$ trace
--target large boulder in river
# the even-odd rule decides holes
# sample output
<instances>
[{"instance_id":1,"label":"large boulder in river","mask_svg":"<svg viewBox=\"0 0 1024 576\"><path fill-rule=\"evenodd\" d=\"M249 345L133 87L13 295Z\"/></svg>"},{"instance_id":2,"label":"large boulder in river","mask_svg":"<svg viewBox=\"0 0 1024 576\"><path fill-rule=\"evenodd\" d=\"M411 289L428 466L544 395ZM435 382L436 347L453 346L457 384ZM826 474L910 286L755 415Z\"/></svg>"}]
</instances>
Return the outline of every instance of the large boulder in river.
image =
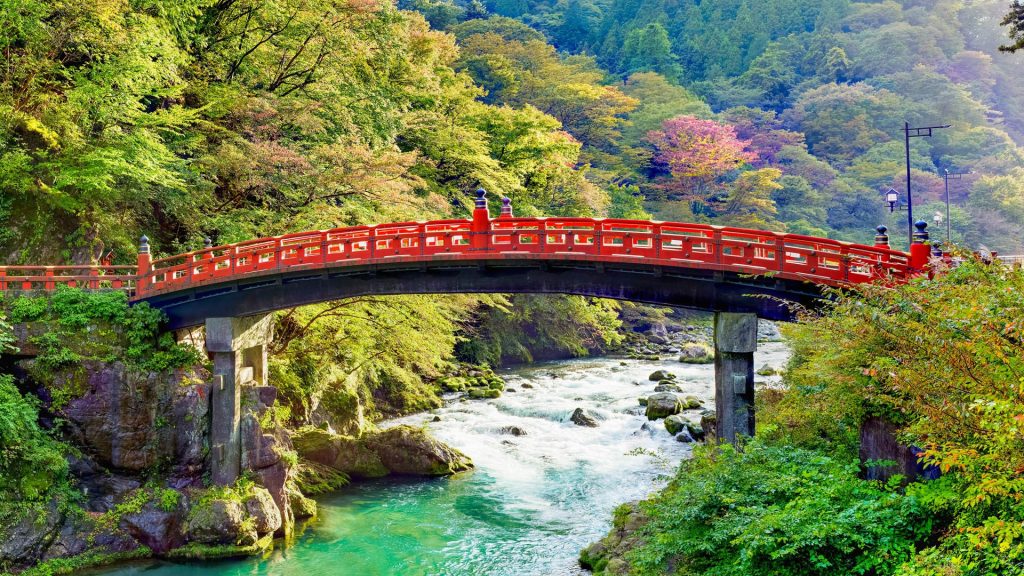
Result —
<instances>
[{"instance_id":1,"label":"large boulder in river","mask_svg":"<svg viewBox=\"0 0 1024 576\"><path fill-rule=\"evenodd\" d=\"M319 428L302 428L291 437L294 448L302 458L352 477L362 479L386 476L390 472L383 464L378 454L368 446L364 439L337 435Z\"/></svg>"},{"instance_id":2,"label":"large boulder in river","mask_svg":"<svg viewBox=\"0 0 1024 576\"><path fill-rule=\"evenodd\" d=\"M682 411L682 405L677 395L670 392L656 393L648 397L646 409L646 415L649 420L654 420L677 414Z\"/></svg>"},{"instance_id":3,"label":"large boulder in river","mask_svg":"<svg viewBox=\"0 0 1024 576\"><path fill-rule=\"evenodd\" d=\"M598 425L597 421L582 408L577 407L570 417L570 421L578 426L589 427L597 427Z\"/></svg>"},{"instance_id":4,"label":"large boulder in river","mask_svg":"<svg viewBox=\"0 0 1024 576\"><path fill-rule=\"evenodd\" d=\"M461 452L431 437L425 430L404 425L391 428L370 437L366 441L366 446L376 454L385 468L392 474L422 476L444 476L471 469L473 465L471 459Z\"/></svg>"},{"instance_id":5,"label":"large boulder in river","mask_svg":"<svg viewBox=\"0 0 1024 576\"><path fill-rule=\"evenodd\" d=\"M675 378L675 375L668 372L664 370L658 370L650 374L649 380L659 382L666 380L671 380Z\"/></svg>"}]
</instances>

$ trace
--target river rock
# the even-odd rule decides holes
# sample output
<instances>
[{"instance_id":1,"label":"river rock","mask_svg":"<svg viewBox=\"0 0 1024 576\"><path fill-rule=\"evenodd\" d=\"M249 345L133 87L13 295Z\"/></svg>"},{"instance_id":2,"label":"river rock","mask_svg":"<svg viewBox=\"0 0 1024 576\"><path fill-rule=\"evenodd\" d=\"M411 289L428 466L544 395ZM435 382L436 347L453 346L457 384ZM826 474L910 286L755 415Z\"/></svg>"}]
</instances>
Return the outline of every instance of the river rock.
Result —
<instances>
[{"instance_id":1,"label":"river rock","mask_svg":"<svg viewBox=\"0 0 1024 576\"><path fill-rule=\"evenodd\" d=\"M255 528L258 534L262 535L274 533L282 527L282 517L277 504L268 490L262 487L254 487L243 503L247 515L255 520Z\"/></svg>"},{"instance_id":2,"label":"river rock","mask_svg":"<svg viewBox=\"0 0 1024 576\"><path fill-rule=\"evenodd\" d=\"M669 381L662 381L655 387L654 392L682 392L682 389L676 384Z\"/></svg>"},{"instance_id":3,"label":"river rock","mask_svg":"<svg viewBox=\"0 0 1024 576\"><path fill-rule=\"evenodd\" d=\"M513 425L505 426L499 429L499 432L503 434L509 434L515 436L524 436L528 434L523 428Z\"/></svg>"},{"instance_id":4,"label":"river rock","mask_svg":"<svg viewBox=\"0 0 1024 576\"><path fill-rule=\"evenodd\" d=\"M758 369L756 372L757 375L762 376L771 376L776 375L781 373L781 371L773 367L766 364Z\"/></svg>"},{"instance_id":5,"label":"river rock","mask_svg":"<svg viewBox=\"0 0 1024 576\"><path fill-rule=\"evenodd\" d=\"M646 397L642 397L637 399L640 406L646 406L648 402L648 400Z\"/></svg>"},{"instance_id":6,"label":"river rock","mask_svg":"<svg viewBox=\"0 0 1024 576\"><path fill-rule=\"evenodd\" d=\"M668 372L664 370L657 370L649 375L649 380L657 382L674 379L675 375Z\"/></svg>"},{"instance_id":7,"label":"river rock","mask_svg":"<svg viewBox=\"0 0 1024 576\"><path fill-rule=\"evenodd\" d=\"M708 364L714 362L714 352L710 347L705 344L696 342L692 342L683 345L680 350L679 362L690 364Z\"/></svg>"},{"instance_id":8,"label":"river rock","mask_svg":"<svg viewBox=\"0 0 1024 576\"><path fill-rule=\"evenodd\" d=\"M570 417L570 421L578 426L589 427L597 427L598 425L597 421L582 408L578 407L574 411Z\"/></svg>"},{"instance_id":9,"label":"river rock","mask_svg":"<svg viewBox=\"0 0 1024 576\"><path fill-rule=\"evenodd\" d=\"M701 408L702 404L701 401L697 397L690 395L683 397L682 402L684 405L684 409L688 409L688 410Z\"/></svg>"},{"instance_id":10,"label":"river rock","mask_svg":"<svg viewBox=\"0 0 1024 576\"><path fill-rule=\"evenodd\" d=\"M534 388L534 386L528 383L522 383L520 386L525 389L530 389Z\"/></svg>"},{"instance_id":11,"label":"river rock","mask_svg":"<svg viewBox=\"0 0 1024 576\"><path fill-rule=\"evenodd\" d=\"M664 425L667 431L674 436L681 431L686 429L686 421L680 416L677 414L666 417L664 421Z\"/></svg>"},{"instance_id":12,"label":"river rock","mask_svg":"<svg viewBox=\"0 0 1024 576\"><path fill-rule=\"evenodd\" d=\"M433 438L424 430L406 426L396 426L366 439L366 446L377 454L384 467L392 474L422 476L445 476L474 468L471 459L460 451Z\"/></svg>"},{"instance_id":13,"label":"river rock","mask_svg":"<svg viewBox=\"0 0 1024 576\"><path fill-rule=\"evenodd\" d=\"M705 431L699 424L695 424L691 422L687 421L685 424L686 430L689 434L694 440L701 441L705 439Z\"/></svg>"},{"instance_id":14,"label":"river rock","mask_svg":"<svg viewBox=\"0 0 1024 576\"><path fill-rule=\"evenodd\" d=\"M649 396L646 408L646 415L649 420L654 420L677 414L682 410L682 405L676 394L668 392L661 392Z\"/></svg>"}]
</instances>

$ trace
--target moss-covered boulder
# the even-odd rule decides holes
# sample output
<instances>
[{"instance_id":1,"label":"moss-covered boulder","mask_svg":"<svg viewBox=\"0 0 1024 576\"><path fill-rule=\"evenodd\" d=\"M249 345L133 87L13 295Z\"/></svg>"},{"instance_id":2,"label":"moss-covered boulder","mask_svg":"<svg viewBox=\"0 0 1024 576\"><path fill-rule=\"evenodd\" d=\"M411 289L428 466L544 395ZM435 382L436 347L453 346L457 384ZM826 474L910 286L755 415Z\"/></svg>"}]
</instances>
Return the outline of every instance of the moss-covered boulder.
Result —
<instances>
[{"instance_id":1,"label":"moss-covered boulder","mask_svg":"<svg viewBox=\"0 0 1024 576\"><path fill-rule=\"evenodd\" d=\"M254 487L243 502L245 512L252 519L258 534L271 534L277 531L282 525L282 519L281 514L273 498L268 490L262 487Z\"/></svg>"},{"instance_id":2,"label":"moss-covered boulder","mask_svg":"<svg viewBox=\"0 0 1024 576\"><path fill-rule=\"evenodd\" d=\"M295 433L291 439L294 448L302 459L322 465L351 477L361 479L384 477L390 472L382 463L377 453L367 445L365 439L337 435L318 428L303 428Z\"/></svg>"},{"instance_id":3,"label":"moss-covered boulder","mask_svg":"<svg viewBox=\"0 0 1024 576\"><path fill-rule=\"evenodd\" d=\"M392 474L422 476L444 476L471 469L473 465L469 457L457 450L433 438L423 429L406 426L396 426L366 439L366 446L376 454L385 468Z\"/></svg>"},{"instance_id":4,"label":"moss-covered boulder","mask_svg":"<svg viewBox=\"0 0 1024 576\"><path fill-rule=\"evenodd\" d=\"M681 431L686 429L686 422L680 415L672 415L665 418L664 424L667 431L674 436Z\"/></svg>"},{"instance_id":5,"label":"moss-covered boulder","mask_svg":"<svg viewBox=\"0 0 1024 576\"><path fill-rule=\"evenodd\" d=\"M670 392L660 392L649 396L647 400L646 411L646 415L649 420L655 420L679 413L682 409L682 405L677 395Z\"/></svg>"},{"instance_id":6,"label":"moss-covered boulder","mask_svg":"<svg viewBox=\"0 0 1024 576\"><path fill-rule=\"evenodd\" d=\"M675 377L675 375L671 373L664 370L657 370L649 375L649 380L657 382L668 380L673 380Z\"/></svg>"},{"instance_id":7,"label":"moss-covered boulder","mask_svg":"<svg viewBox=\"0 0 1024 576\"><path fill-rule=\"evenodd\" d=\"M429 436L426 430L409 426L399 426L358 438L338 436L324 430L311 428L302 429L292 437L293 445L303 460L340 472L357 479L376 478L390 474L428 476L439 476L448 475L472 468L472 462L467 456Z\"/></svg>"},{"instance_id":8,"label":"moss-covered boulder","mask_svg":"<svg viewBox=\"0 0 1024 576\"><path fill-rule=\"evenodd\" d=\"M207 545L235 545L248 546L253 544L259 539L254 521L246 522L247 516L242 502L234 498L214 496L209 498L201 497L193 505L187 518L186 533L189 541Z\"/></svg>"},{"instance_id":9,"label":"moss-covered boulder","mask_svg":"<svg viewBox=\"0 0 1024 576\"><path fill-rule=\"evenodd\" d=\"M690 395L684 397L681 401L685 410L689 410L698 409L702 407L702 403L697 397Z\"/></svg>"}]
</instances>

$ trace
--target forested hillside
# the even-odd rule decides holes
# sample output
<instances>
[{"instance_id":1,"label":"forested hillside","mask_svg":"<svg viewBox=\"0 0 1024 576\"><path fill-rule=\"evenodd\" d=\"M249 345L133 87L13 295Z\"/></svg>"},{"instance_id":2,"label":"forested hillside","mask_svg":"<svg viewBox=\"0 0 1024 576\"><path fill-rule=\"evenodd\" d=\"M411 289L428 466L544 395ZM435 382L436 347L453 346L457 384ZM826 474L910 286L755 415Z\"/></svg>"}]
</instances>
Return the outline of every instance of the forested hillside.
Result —
<instances>
[{"instance_id":1,"label":"forested hillside","mask_svg":"<svg viewBox=\"0 0 1024 576\"><path fill-rule=\"evenodd\" d=\"M1021 248L1015 232L1022 223L1018 141L1024 136L1023 83L1016 72L1020 56L998 52L1004 38L999 26L1007 7L1001 0L870 2L790 0L751 2L732 0L665 2L638 0L540 2L508 0L462 5L429 0L409 0L436 26L452 30L460 40L463 56L458 65L488 91L488 101L524 106L528 102L557 117L584 146L584 158L594 165L590 177L626 203L617 214L636 209L627 196L642 196L647 210L664 219L707 220L866 241L877 222L903 231L906 214L888 215L881 194L891 186L903 193L903 121L916 125L953 124L930 139L914 140L911 162L919 217L931 222L944 197L942 171L976 173L952 185L954 241L1006 251ZM734 155L731 162L716 165L676 137L677 132L705 134L718 158ZM581 112L570 103L594 101ZM695 117L662 124L679 115Z\"/></svg>"}]
</instances>

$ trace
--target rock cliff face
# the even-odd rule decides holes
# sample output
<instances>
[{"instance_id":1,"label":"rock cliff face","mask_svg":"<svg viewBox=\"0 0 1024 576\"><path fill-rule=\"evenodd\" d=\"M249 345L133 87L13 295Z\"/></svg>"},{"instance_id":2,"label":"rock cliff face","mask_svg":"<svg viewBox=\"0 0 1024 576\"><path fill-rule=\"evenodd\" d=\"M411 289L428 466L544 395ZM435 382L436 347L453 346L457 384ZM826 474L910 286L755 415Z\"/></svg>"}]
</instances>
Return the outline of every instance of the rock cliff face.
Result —
<instances>
[{"instance_id":1,"label":"rock cliff face","mask_svg":"<svg viewBox=\"0 0 1024 576\"><path fill-rule=\"evenodd\" d=\"M122 363L89 361L53 374L39 394L47 398L46 389L76 391L62 406L52 402L49 408L63 424L63 433L80 453L68 457L72 483L82 495L81 511L76 512L55 502L14 515L0 514L0 572L24 568L46 560L87 554L97 556L154 555L196 558L251 554L264 551L273 535L286 536L294 525L293 502L299 504L303 518L315 514L315 503L304 498L293 483L295 457L287 431L275 424L260 426L267 411L276 403L277 391L271 387L246 386L241 421L242 467L254 481L235 487L207 487L209 470L210 391L205 370L135 373ZM25 374L38 373L32 359L21 362ZM42 386L37 382L25 381L25 387Z\"/></svg>"},{"instance_id":2,"label":"rock cliff face","mask_svg":"<svg viewBox=\"0 0 1024 576\"><path fill-rule=\"evenodd\" d=\"M179 488L199 480L204 470L205 445L209 424L209 387L203 383L205 375L199 372L186 372L133 374L120 362L109 364L88 361L74 371L57 375L58 380L84 376L86 393L71 400L61 413L68 423L76 444L82 447L95 463L104 468L129 474L142 472L168 462L171 466L171 477Z\"/></svg>"}]
</instances>

